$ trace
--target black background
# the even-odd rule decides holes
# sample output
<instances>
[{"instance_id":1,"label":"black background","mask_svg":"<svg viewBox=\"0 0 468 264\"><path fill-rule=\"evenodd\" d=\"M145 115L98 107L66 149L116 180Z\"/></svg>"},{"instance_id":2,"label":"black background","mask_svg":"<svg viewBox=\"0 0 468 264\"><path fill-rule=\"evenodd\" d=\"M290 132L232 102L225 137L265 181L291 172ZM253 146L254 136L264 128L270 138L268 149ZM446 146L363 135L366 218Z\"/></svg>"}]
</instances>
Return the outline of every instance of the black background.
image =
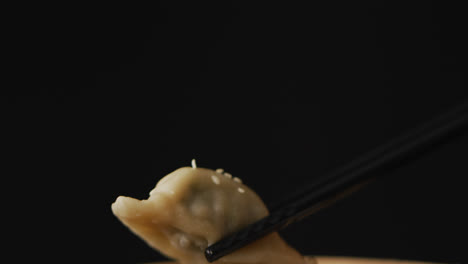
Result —
<instances>
[{"instance_id":1,"label":"black background","mask_svg":"<svg viewBox=\"0 0 468 264\"><path fill-rule=\"evenodd\" d=\"M17 219L22 234L10 240L23 249L20 258L41 256L104 263L134 263L164 259L121 225L111 212L110 205L119 194L143 199L161 177L196 158L200 167L223 168L257 191L269 206L330 170L377 146L467 99L466 70L466 16L461 6L427 1L394 2L390 1L349 1L301 4L269 2L178 2L162 1L152 6L110 4L106 6L30 6L21 8L10 23L18 28L7 41L6 53L14 57L5 75L14 79L1 94L3 129L6 133L3 147L5 179L14 192L12 213L28 215ZM283 230L281 235L302 254L382 257L454 262L466 260L466 200L464 179L467 175L468 140L467 136L382 179L335 205ZM31 254L31 246L44 245L40 253ZM28 236L32 243L21 242Z\"/></svg>"}]
</instances>

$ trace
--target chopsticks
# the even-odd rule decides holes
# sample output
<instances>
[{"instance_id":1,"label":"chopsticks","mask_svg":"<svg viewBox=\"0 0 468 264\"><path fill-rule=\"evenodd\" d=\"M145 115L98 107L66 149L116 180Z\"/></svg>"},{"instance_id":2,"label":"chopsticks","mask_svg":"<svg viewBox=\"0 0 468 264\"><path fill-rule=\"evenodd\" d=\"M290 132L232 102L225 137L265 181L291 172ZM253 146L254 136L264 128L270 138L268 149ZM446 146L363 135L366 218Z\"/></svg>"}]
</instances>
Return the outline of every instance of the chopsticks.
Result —
<instances>
[{"instance_id":1,"label":"chopsticks","mask_svg":"<svg viewBox=\"0 0 468 264\"><path fill-rule=\"evenodd\" d=\"M272 232L278 231L291 223L295 222L329 205L374 179L397 169L461 135L465 134L468 127L468 102L465 102L425 124L364 155L345 166L328 174L318 182L309 187L304 191L286 200L266 217L233 234L229 235L221 240L209 246L205 251L205 256L208 261L212 262L264 236Z\"/></svg>"}]
</instances>

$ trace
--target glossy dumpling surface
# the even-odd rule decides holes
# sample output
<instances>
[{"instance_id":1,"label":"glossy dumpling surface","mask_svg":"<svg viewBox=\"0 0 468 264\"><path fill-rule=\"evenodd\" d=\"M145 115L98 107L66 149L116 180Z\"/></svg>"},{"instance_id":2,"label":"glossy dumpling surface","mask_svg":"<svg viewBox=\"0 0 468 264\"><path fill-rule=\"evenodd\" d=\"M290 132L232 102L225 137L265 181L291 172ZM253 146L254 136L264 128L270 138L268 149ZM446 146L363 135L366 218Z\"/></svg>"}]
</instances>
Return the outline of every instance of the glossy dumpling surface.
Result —
<instances>
[{"instance_id":1,"label":"glossy dumpling surface","mask_svg":"<svg viewBox=\"0 0 468 264\"><path fill-rule=\"evenodd\" d=\"M112 205L112 210L119 220L133 232L144 240L152 247L171 258L176 259L183 264L203 264L208 263L204 257L204 249L229 234L236 231L261 218L268 215L268 210L258 195L245 185L237 178L233 178L230 174L203 168L183 167L167 175L159 181L147 200L138 200L133 198L120 196ZM213 263L238 264L244 263L259 264L267 263L274 264L304 263L303 257L282 240L276 232L220 259Z\"/></svg>"}]
</instances>

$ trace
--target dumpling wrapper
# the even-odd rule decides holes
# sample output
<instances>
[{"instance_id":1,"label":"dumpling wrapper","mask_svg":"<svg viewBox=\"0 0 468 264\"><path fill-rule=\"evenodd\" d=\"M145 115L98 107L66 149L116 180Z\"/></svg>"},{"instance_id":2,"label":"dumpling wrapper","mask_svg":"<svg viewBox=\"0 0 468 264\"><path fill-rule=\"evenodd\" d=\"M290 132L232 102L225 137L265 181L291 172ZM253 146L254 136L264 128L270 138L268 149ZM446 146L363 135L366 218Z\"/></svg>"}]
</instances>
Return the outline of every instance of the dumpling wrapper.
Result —
<instances>
[{"instance_id":1,"label":"dumpling wrapper","mask_svg":"<svg viewBox=\"0 0 468 264\"><path fill-rule=\"evenodd\" d=\"M206 247L220 240L227 235L236 231L268 215L268 210L257 194L239 181L233 180L230 175L203 168L183 167L167 175L159 181L147 200L139 200L129 197L119 196L112 205L112 210L116 217L134 233L146 241L148 245L169 257L177 260L183 264L208 264L204 256L204 251ZM250 264L305 264L304 258L295 250L289 246L280 238L279 234L275 232L232 253L212 263L235 264L245 263Z\"/></svg>"}]
</instances>

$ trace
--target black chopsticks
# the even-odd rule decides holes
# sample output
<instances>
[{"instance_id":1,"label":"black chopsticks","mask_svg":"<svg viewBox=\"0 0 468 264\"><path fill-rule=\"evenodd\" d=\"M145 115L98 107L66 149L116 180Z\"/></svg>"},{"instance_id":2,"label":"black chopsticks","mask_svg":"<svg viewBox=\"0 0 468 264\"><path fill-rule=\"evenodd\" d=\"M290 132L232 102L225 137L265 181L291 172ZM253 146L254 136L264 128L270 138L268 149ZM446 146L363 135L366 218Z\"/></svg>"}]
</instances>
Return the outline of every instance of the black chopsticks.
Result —
<instances>
[{"instance_id":1,"label":"black chopsticks","mask_svg":"<svg viewBox=\"0 0 468 264\"><path fill-rule=\"evenodd\" d=\"M467 132L468 124L468 102L465 102L444 114L398 138L368 153L345 166L329 174L321 180L306 190L285 201L283 205L272 211L270 215L227 237L206 248L205 254L207 261L212 262L272 232L277 231L291 223L299 220L325 207L373 179L377 177L388 173L435 149L445 143Z\"/></svg>"}]
</instances>

